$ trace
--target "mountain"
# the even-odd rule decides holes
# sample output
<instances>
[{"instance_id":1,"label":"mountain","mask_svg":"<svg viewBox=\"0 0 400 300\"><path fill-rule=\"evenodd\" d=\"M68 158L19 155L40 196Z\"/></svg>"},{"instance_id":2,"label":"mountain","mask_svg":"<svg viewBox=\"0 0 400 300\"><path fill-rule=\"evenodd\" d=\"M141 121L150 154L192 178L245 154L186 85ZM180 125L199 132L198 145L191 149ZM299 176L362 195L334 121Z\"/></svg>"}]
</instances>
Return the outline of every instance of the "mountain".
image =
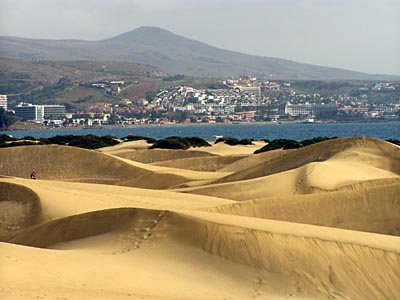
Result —
<instances>
[{"instance_id":1,"label":"mountain","mask_svg":"<svg viewBox=\"0 0 400 300\"><path fill-rule=\"evenodd\" d=\"M29 39L16 37L0 37L0 56L10 58L36 59L47 60L94 60L127 61L155 66L171 74L180 74L198 76L213 77L247 75L263 75L275 79L293 79L310 80L314 79L327 80L345 80L349 79L358 80L399 80L400 76L382 75L375 75L334 68L324 67L276 58L252 55L217 48L198 41L186 38L157 27L142 27L102 41Z\"/></svg>"}]
</instances>

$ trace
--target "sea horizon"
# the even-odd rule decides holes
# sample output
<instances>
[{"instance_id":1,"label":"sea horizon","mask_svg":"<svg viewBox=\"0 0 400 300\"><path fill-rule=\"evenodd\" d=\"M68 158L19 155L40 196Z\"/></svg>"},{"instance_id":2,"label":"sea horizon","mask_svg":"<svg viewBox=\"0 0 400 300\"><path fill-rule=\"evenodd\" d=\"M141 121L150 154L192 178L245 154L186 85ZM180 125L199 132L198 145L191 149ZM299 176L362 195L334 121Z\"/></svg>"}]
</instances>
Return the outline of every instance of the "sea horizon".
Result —
<instances>
[{"instance_id":1,"label":"sea horizon","mask_svg":"<svg viewBox=\"0 0 400 300\"><path fill-rule=\"evenodd\" d=\"M120 138L130 135L144 136L158 139L170 136L196 136L208 140L212 140L214 136L218 136L254 139L276 139L281 138L297 140L302 140L319 136L334 137L343 137L366 136L381 139L400 139L400 122L358 123L317 123L313 124L289 123L282 123L258 122L256 123L224 124L173 124L157 125L153 124L122 127L110 127L106 126L99 128L59 128L28 130L6 130L0 131L0 134L7 134L17 138L21 138L27 136L31 136L37 138L46 138L58 135L84 135L91 134L99 136L110 135Z\"/></svg>"}]
</instances>

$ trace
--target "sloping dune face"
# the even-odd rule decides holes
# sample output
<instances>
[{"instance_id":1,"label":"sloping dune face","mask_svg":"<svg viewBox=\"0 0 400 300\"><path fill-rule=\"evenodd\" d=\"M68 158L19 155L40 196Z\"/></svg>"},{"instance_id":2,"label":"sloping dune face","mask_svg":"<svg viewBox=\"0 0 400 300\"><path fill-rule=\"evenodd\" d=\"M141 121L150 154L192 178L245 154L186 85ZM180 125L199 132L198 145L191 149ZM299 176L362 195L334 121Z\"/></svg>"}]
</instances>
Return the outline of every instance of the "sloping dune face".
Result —
<instances>
[{"instance_id":1,"label":"sloping dune face","mask_svg":"<svg viewBox=\"0 0 400 300\"><path fill-rule=\"evenodd\" d=\"M35 192L30 189L20 185L10 183L0 182L0 237L33 225L39 221L41 214L41 205L39 197Z\"/></svg>"},{"instance_id":2,"label":"sloping dune face","mask_svg":"<svg viewBox=\"0 0 400 300\"><path fill-rule=\"evenodd\" d=\"M400 173L400 148L392 144L374 139L364 138L353 138L332 140L313 145L283 154L276 154L272 156L265 155L261 156L258 165L243 169L230 175L221 178L206 186L182 189L179 191L221 197L239 201L273 197L282 197L302 194L317 193L323 191L331 191L354 183L385 178L397 178ZM235 164L239 165L240 161Z\"/></svg>"},{"instance_id":3,"label":"sloping dune face","mask_svg":"<svg viewBox=\"0 0 400 300\"><path fill-rule=\"evenodd\" d=\"M153 165L168 167L198 171L204 171L211 172L218 171L222 169L243 158L243 156L206 156L202 157L193 157L177 159L168 160L156 163Z\"/></svg>"},{"instance_id":4,"label":"sloping dune face","mask_svg":"<svg viewBox=\"0 0 400 300\"><path fill-rule=\"evenodd\" d=\"M128 151L117 153L116 155L124 158L143 163L155 163L163 161L173 160L186 158L199 157L211 156L214 155L206 152L198 151L173 150L165 149L154 149L150 150L144 150Z\"/></svg>"},{"instance_id":5,"label":"sloping dune face","mask_svg":"<svg viewBox=\"0 0 400 300\"><path fill-rule=\"evenodd\" d=\"M378 140L365 138L334 139L297 150L279 150L253 155L230 149L228 153L221 153L225 145L213 150L201 149L205 155L165 151L161 160L159 151L139 150L148 163L133 162L113 156L121 154L118 149L103 149L105 153L58 146L13 148L11 152L0 150L0 239L1 267L5 275L0 282L0 299L148 299L152 300L183 299L232 299L313 299L317 300L398 299L400 292L400 147ZM26 179L33 169L38 173L38 180ZM178 188L191 180L197 183L190 187ZM210 156L207 151L221 154Z\"/></svg>"},{"instance_id":6,"label":"sloping dune face","mask_svg":"<svg viewBox=\"0 0 400 300\"><path fill-rule=\"evenodd\" d=\"M212 211L221 213L300 223L378 233L400 236L400 178L392 178L359 183L327 193L322 194L310 194L306 195L275 198L262 198L254 200L233 203L209 209Z\"/></svg>"},{"instance_id":7,"label":"sloping dune face","mask_svg":"<svg viewBox=\"0 0 400 300\"><path fill-rule=\"evenodd\" d=\"M35 171L40 179L68 181L87 182L111 184L132 186L148 188L167 188L186 181L187 179L177 175L171 174L155 174L154 172L128 164L119 159L98 152L72 147L62 146L47 145L43 146L31 146L0 149L0 172L2 175L13 176L24 178L28 178L30 172Z\"/></svg>"},{"instance_id":8,"label":"sloping dune face","mask_svg":"<svg viewBox=\"0 0 400 300\"><path fill-rule=\"evenodd\" d=\"M295 151L289 151L286 155L273 159L260 160L258 166L245 169L216 181L219 183L236 181L250 179L265 176L298 168L314 162L321 162L336 158L343 158L347 162L358 162L362 164L372 165L400 175L400 159L399 148L392 144L371 138L360 137L358 138L343 138L330 140L299 149Z\"/></svg>"}]
</instances>

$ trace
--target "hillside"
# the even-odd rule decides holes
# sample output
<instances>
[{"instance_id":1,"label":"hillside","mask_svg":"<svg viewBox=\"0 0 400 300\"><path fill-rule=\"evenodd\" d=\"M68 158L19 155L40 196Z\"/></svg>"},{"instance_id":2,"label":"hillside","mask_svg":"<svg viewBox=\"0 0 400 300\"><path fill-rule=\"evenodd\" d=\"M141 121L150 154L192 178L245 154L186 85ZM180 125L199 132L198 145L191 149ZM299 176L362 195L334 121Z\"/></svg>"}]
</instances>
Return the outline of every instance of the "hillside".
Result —
<instances>
[{"instance_id":1,"label":"hillside","mask_svg":"<svg viewBox=\"0 0 400 300\"><path fill-rule=\"evenodd\" d=\"M236 76L245 74L252 75L262 75L274 79L303 79L307 80L320 79L363 80L386 79L391 80L399 78L395 76L374 75L334 68L324 67L275 58L250 55L217 48L198 41L179 36L160 28L152 27L141 27L129 32L102 41L28 39L15 37L0 37L0 57L65 61L72 60L93 60L126 61L152 65L172 74L182 74L194 76L219 77L224 76Z\"/></svg>"},{"instance_id":2,"label":"hillside","mask_svg":"<svg viewBox=\"0 0 400 300\"><path fill-rule=\"evenodd\" d=\"M9 94L9 105L14 105L20 101L38 103L53 102L66 103L77 108L83 108L91 103L100 102L114 102L119 100L114 97L111 97L99 89L89 88L78 84L89 82L112 80L125 80L127 84L126 88L119 98L128 97L145 97L146 93L158 87L160 83L159 77L165 75L160 69L150 66L123 61L47 61L34 61L23 59L18 59L0 58L0 93Z\"/></svg>"}]
</instances>

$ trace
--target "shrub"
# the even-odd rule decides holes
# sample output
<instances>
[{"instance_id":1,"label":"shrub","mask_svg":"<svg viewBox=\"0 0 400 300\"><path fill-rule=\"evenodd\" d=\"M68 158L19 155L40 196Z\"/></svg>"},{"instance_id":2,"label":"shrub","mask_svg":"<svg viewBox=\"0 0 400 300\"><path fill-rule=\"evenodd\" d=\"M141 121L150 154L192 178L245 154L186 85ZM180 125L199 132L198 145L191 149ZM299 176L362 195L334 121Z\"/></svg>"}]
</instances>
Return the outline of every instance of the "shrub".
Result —
<instances>
[{"instance_id":1,"label":"shrub","mask_svg":"<svg viewBox=\"0 0 400 300\"><path fill-rule=\"evenodd\" d=\"M232 137L222 137L224 138L220 138L215 141L215 144L222 142L231 146L238 145L253 145L252 140L248 139L244 139L240 140Z\"/></svg>"},{"instance_id":2,"label":"shrub","mask_svg":"<svg viewBox=\"0 0 400 300\"><path fill-rule=\"evenodd\" d=\"M207 146L205 147L211 146L208 142L200 138L196 137L182 137L173 136L163 139L159 140L152 145L149 149L161 148L166 149L181 149L185 150L190 148L191 147L200 147Z\"/></svg>"},{"instance_id":3,"label":"shrub","mask_svg":"<svg viewBox=\"0 0 400 300\"><path fill-rule=\"evenodd\" d=\"M191 147L210 147L211 145L206 141L205 140L198 137L186 137L183 139L185 139L189 142Z\"/></svg>"},{"instance_id":4,"label":"shrub","mask_svg":"<svg viewBox=\"0 0 400 300\"><path fill-rule=\"evenodd\" d=\"M79 136L71 135L56 135L56 136L49 138L48 139L48 140L51 144L66 145L68 144Z\"/></svg>"},{"instance_id":5,"label":"shrub","mask_svg":"<svg viewBox=\"0 0 400 300\"><path fill-rule=\"evenodd\" d=\"M285 139L274 139L276 140L269 141L268 144L257 150L253 153L255 154L264 152L279 149L294 149L299 148L302 146L301 145L298 141Z\"/></svg>"},{"instance_id":6,"label":"shrub","mask_svg":"<svg viewBox=\"0 0 400 300\"><path fill-rule=\"evenodd\" d=\"M119 141L117 141L115 137L111 136L104 136L100 137L93 135L87 135L85 136L76 136L73 140L68 143L69 146L73 146L83 148L90 149L94 149L111 146L115 145L119 143Z\"/></svg>"},{"instance_id":7,"label":"shrub","mask_svg":"<svg viewBox=\"0 0 400 300\"><path fill-rule=\"evenodd\" d=\"M26 140L33 141L37 141L37 138L36 138L32 136L26 136L20 139L21 140Z\"/></svg>"},{"instance_id":8,"label":"shrub","mask_svg":"<svg viewBox=\"0 0 400 300\"><path fill-rule=\"evenodd\" d=\"M389 139L385 141L392 143L393 144L399 145L400 147L400 140L393 139Z\"/></svg>"},{"instance_id":9,"label":"shrub","mask_svg":"<svg viewBox=\"0 0 400 300\"><path fill-rule=\"evenodd\" d=\"M295 149L307 146L324 141L337 138L338 137L331 137L333 138L325 137L314 137L316 138L308 139L304 140L300 142L294 140L286 139L277 139L270 141L266 140L264 141L268 144L255 151L254 154L260 153L272 150L279 149Z\"/></svg>"},{"instance_id":10,"label":"shrub","mask_svg":"<svg viewBox=\"0 0 400 300\"><path fill-rule=\"evenodd\" d=\"M168 138L164 139L162 139L157 141L148 149L154 149L158 148L165 149L180 149L185 150L191 147L186 143L185 143L178 139Z\"/></svg>"},{"instance_id":11,"label":"shrub","mask_svg":"<svg viewBox=\"0 0 400 300\"><path fill-rule=\"evenodd\" d=\"M133 135L129 135L123 138L124 141L131 141L142 140L146 140L148 144L153 144L157 141L154 138L142 136Z\"/></svg>"},{"instance_id":12,"label":"shrub","mask_svg":"<svg viewBox=\"0 0 400 300\"><path fill-rule=\"evenodd\" d=\"M315 137L311 139L308 139L301 141L301 143L303 147L306 146L317 143L327 140L333 139L337 137L330 138L328 137Z\"/></svg>"},{"instance_id":13,"label":"shrub","mask_svg":"<svg viewBox=\"0 0 400 300\"><path fill-rule=\"evenodd\" d=\"M1 134L0 137L0 143L8 141L15 141L17 140L13 137L9 135L5 134Z\"/></svg>"},{"instance_id":14,"label":"shrub","mask_svg":"<svg viewBox=\"0 0 400 300\"><path fill-rule=\"evenodd\" d=\"M13 141L10 143L0 143L0 148L13 147L20 146L37 145L37 143L32 141Z\"/></svg>"}]
</instances>

